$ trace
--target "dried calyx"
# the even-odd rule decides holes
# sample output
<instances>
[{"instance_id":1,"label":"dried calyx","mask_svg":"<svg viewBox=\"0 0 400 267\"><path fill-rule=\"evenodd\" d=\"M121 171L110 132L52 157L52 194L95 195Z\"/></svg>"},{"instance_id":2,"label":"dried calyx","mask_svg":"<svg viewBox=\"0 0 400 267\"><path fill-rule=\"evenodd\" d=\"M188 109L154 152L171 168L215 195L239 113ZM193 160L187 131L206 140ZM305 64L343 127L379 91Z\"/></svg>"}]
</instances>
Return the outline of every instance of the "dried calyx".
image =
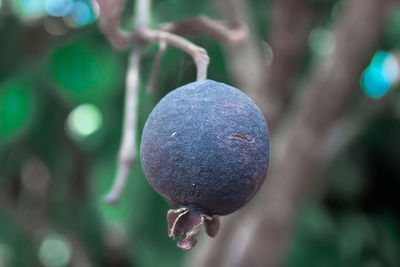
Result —
<instances>
[{"instance_id":1,"label":"dried calyx","mask_svg":"<svg viewBox=\"0 0 400 267\"><path fill-rule=\"evenodd\" d=\"M211 237L215 237L219 229L220 222L219 221L219 216L214 215L210 216L191 211L187 208L181 208L176 210L169 210L167 216L168 227L168 231L169 237L172 237L174 239L180 236L182 236L176 245L186 251L191 249L197 242L197 237L201 231L204 224L207 234Z\"/></svg>"}]
</instances>

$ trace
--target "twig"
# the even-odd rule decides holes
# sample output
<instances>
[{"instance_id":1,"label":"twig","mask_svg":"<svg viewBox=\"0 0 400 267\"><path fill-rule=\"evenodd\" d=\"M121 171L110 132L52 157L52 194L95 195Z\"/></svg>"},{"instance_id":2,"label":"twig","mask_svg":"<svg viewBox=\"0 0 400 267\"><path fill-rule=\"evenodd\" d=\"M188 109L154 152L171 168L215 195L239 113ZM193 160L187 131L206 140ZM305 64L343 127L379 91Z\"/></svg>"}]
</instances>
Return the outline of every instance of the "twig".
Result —
<instances>
[{"instance_id":1,"label":"twig","mask_svg":"<svg viewBox=\"0 0 400 267\"><path fill-rule=\"evenodd\" d=\"M184 51L190 55L193 59L196 65L197 71L197 80L202 80L206 79L207 75L207 69L209 62L209 58L205 49L199 46L198 46L182 37L171 33L158 30L154 30L147 28L137 29L136 36L145 42L157 42L155 43L165 42L169 46L173 46L178 48Z\"/></svg>"},{"instance_id":2,"label":"twig","mask_svg":"<svg viewBox=\"0 0 400 267\"><path fill-rule=\"evenodd\" d=\"M247 26L243 22L236 27L230 27L224 24L224 22L216 21L202 15L198 15L190 18L183 19L173 23L168 23L160 25L159 30L165 31L183 36L188 35L204 35L209 36L217 40L233 44L239 43L245 40L248 36L248 30Z\"/></svg>"},{"instance_id":3,"label":"twig","mask_svg":"<svg viewBox=\"0 0 400 267\"><path fill-rule=\"evenodd\" d=\"M129 33L125 32L120 29L120 17L124 8L125 4L125 0L92 0L97 1L99 8L99 24L100 28L109 41L116 49L121 50L126 49L130 41L130 37Z\"/></svg>"},{"instance_id":4,"label":"twig","mask_svg":"<svg viewBox=\"0 0 400 267\"><path fill-rule=\"evenodd\" d=\"M207 69L209 62L209 58L205 49L198 46L178 35L160 30L153 30L148 27L148 20L150 5L150 0L142 0L137 2L136 15L136 20L135 29L132 34L128 34L122 31L119 27L119 20L124 6L125 0L97 0L100 8L100 14L99 19L100 27L111 43L118 49L125 49L129 44L129 42L137 43L142 42L158 42L156 43L164 42L169 46L174 46L182 50L191 55L196 64L197 72L197 80L202 80L207 78ZM205 23L216 28L216 24L209 20L200 19L207 22Z\"/></svg>"},{"instance_id":5,"label":"twig","mask_svg":"<svg viewBox=\"0 0 400 267\"><path fill-rule=\"evenodd\" d=\"M173 23L166 23L159 26L159 30L183 36L190 35L205 35L226 43L235 44L242 42L248 37L248 29L246 25L242 23L237 27L229 27L222 22L213 20L203 15L199 15L189 18L183 19ZM155 59L148 89L152 93L158 72L159 66L161 59L164 54L167 47L164 41L160 45L160 49Z\"/></svg>"},{"instance_id":6,"label":"twig","mask_svg":"<svg viewBox=\"0 0 400 267\"><path fill-rule=\"evenodd\" d=\"M242 23L236 27L229 27L222 22L213 20L203 15L196 16L184 19L171 23L166 23L159 26L159 30L183 36L190 35L206 35L220 41L232 44L237 44L243 42L248 36L248 29L246 25ZM160 49L157 55L154 63L149 87L148 88L149 92L152 92L157 74L160 61L167 47L164 42L160 44Z\"/></svg>"},{"instance_id":7,"label":"twig","mask_svg":"<svg viewBox=\"0 0 400 267\"><path fill-rule=\"evenodd\" d=\"M151 72L150 78L149 80L149 84L147 88L148 92L152 93L153 92L156 85L156 83L159 71L160 64L163 57L167 48L167 46L165 42L161 42L159 45L159 49L154 60L153 66Z\"/></svg>"},{"instance_id":8,"label":"twig","mask_svg":"<svg viewBox=\"0 0 400 267\"><path fill-rule=\"evenodd\" d=\"M136 157L136 137L137 115L138 90L139 82L139 68L144 44L138 43L131 54L126 79L126 85L125 106L123 126L123 136L119 152L117 176L111 189L104 199L108 204L117 204L121 195L133 162ZM148 0L141 0L137 2L136 11L136 27L147 27L148 19L150 3Z\"/></svg>"},{"instance_id":9,"label":"twig","mask_svg":"<svg viewBox=\"0 0 400 267\"><path fill-rule=\"evenodd\" d=\"M116 177L113 186L107 195L104 200L111 204L116 204L121 196L128 175L133 161L136 157L136 144L137 104L137 99L139 79L139 67L143 49L148 42L164 43L169 46L174 46L182 50L191 55L196 65L197 71L197 80L202 80L206 79L209 60L206 50L177 35L159 30L153 30L148 27L149 11L151 3L150 0L138 0L136 8L136 22L134 31L129 37L130 41L136 44L130 58L126 81L126 89L123 134L123 136L119 152L118 168ZM120 32L118 20L123 8L120 6L123 1L114 0L118 7L109 10L104 8L111 8L106 0L99 0L101 16L103 16L101 23L107 24L107 19L110 19L112 25L103 25L102 27L105 33L114 46L119 43L113 38L119 35Z\"/></svg>"},{"instance_id":10,"label":"twig","mask_svg":"<svg viewBox=\"0 0 400 267\"><path fill-rule=\"evenodd\" d=\"M123 136L120 149L117 175L112 188L105 198L105 201L111 204L116 204L120 197L123 189L133 161L136 157L136 136L137 114L137 102L139 78L139 67L142 54L142 45L138 44L131 54L130 61L126 78L126 87L125 104Z\"/></svg>"},{"instance_id":11,"label":"twig","mask_svg":"<svg viewBox=\"0 0 400 267\"><path fill-rule=\"evenodd\" d=\"M151 0L138 0L137 2L136 9L136 13L135 11L136 16L136 20L135 29L143 28L147 28L148 27L150 12L151 4Z\"/></svg>"}]
</instances>

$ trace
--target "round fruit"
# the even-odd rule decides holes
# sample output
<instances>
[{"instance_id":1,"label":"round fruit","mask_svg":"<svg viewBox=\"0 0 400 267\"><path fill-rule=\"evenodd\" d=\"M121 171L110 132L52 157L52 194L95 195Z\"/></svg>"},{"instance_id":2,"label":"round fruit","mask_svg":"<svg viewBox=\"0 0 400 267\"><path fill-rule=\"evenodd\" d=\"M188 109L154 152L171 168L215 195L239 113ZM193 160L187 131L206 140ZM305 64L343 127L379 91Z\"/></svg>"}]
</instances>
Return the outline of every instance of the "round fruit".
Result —
<instances>
[{"instance_id":1,"label":"round fruit","mask_svg":"<svg viewBox=\"0 0 400 267\"><path fill-rule=\"evenodd\" d=\"M171 219L170 235L175 236L171 228L179 215L185 212L186 220L192 223L205 223L213 221L213 215L225 215L233 212L241 207L252 198L265 180L269 162L269 135L267 125L260 111L252 101L239 90L225 84L209 80L204 80L185 85L167 94L156 106L150 115L144 127L141 145L141 159L144 171L151 185L172 205L180 208L173 216L170 212L168 219L170 224ZM187 233L188 225L182 227L176 235Z\"/></svg>"}]
</instances>

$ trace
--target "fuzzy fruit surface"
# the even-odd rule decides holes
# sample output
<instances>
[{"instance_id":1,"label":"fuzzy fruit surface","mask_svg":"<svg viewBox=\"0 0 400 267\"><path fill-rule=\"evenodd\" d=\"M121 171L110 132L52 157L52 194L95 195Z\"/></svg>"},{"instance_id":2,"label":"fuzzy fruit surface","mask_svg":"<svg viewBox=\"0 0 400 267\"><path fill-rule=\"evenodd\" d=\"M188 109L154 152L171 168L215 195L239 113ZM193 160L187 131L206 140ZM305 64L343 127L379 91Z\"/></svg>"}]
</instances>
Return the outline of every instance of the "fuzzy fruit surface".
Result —
<instances>
[{"instance_id":1,"label":"fuzzy fruit surface","mask_svg":"<svg viewBox=\"0 0 400 267\"><path fill-rule=\"evenodd\" d=\"M241 207L253 197L265 180L269 162L269 135L267 125L260 111L256 106L244 93L228 85L210 80L205 80L187 84L172 91L159 101L150 115L144 127L141 144L140 155L143 168L149 182L170 204L176 207L186 207L193 212L211 215L225 215L233 212Z\"/></svg>"}]
</instances>

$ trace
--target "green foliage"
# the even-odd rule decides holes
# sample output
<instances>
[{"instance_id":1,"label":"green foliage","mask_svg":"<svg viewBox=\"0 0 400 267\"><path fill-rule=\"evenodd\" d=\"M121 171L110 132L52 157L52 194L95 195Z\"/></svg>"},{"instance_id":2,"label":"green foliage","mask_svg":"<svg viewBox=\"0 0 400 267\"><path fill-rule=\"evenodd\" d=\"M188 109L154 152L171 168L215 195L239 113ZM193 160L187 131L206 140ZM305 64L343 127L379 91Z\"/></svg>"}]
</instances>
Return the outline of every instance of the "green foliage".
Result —
<instances>
[{"instance_id":1,"label":"green foliage","mask_svg":"<svg viewBox=\"0 0 400 267\"><path fill-rule=\"evenodd\" d=\"M12 138L20 135L29 125L35 112L35 98L31 86L25 81L14 80L1 85L2 89L0 92L0 144Z\"/></svg>"},{"instance_id":2,"label":"green foliage","mask_svg":"<svg viewBox=\"0 0 400 267\"><path fill-rule=\"evenodd\" d=\"M56 49L49 58L49 71L62 94L64 94L76 103L83 102L102 102L115 90L118 84L118 80L123 77L119 68L119 63L114 52L103 44L99 45L90 40L79 40L60 48Z\"/></svg>"}]
</instances>

